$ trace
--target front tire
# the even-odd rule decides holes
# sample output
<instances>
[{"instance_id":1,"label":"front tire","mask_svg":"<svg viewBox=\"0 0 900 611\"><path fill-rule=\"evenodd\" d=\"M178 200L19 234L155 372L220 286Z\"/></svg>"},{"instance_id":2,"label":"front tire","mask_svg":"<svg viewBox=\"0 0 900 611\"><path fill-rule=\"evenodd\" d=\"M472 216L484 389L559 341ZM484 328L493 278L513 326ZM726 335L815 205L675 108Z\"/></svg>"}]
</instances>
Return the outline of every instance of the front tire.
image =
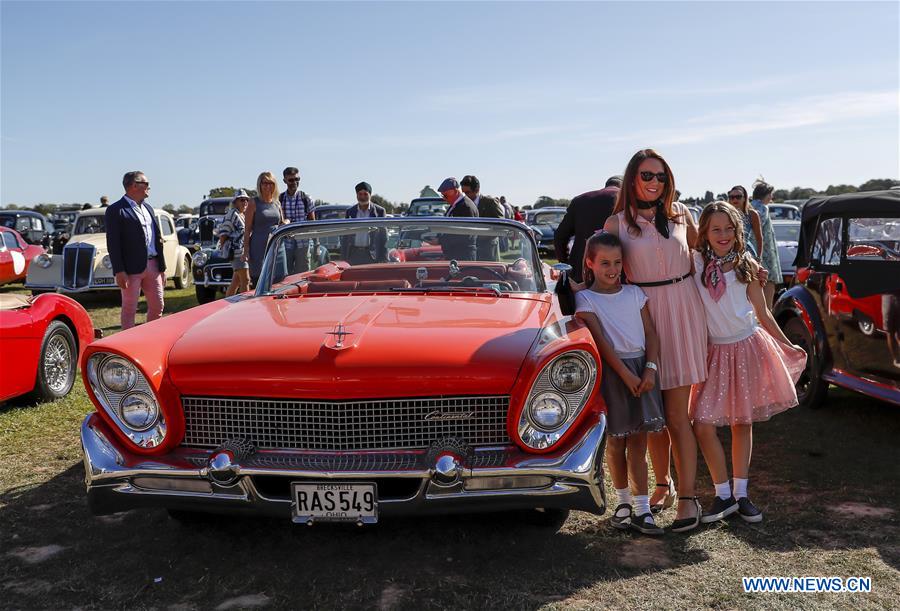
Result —
<instances>
[{"instance_id":1,"label":"front tire","mask_svg":"<svg viewBox=\"0 0 900 611\"><path fill-rule=\"evenodd\" d=\"M784 327L784 332L787 338L793 343L803 347L807 354L807 364L796 385L799 404L801 406L815 409L822 406L827 396L828 384L821 376L821 365L815 351L813 340L805 324L801 319L794 317L787 321Z\"/></svg>"},{"instance_id":2,"label":"front tire","mask_svg":"<svg viewBox=\"0 0 900 611\"><path fill-rule=\"evenodd\" d=\"M69 393L74 383L77 365L77 349L75 339L69 327L59 320L50 322L45 332L41 346L34 390L35 396L45 402L60 399Z\"/></svg>"},{"instance_id":3,"label":"front tire","mask_svg":"<svg viewBox=\"0 0 900 611\"><path fill-rule=\"evenodd\" d=\"M174 279L174 284L177 289L184 289L191 285L192 281L191 270L191 259L189 256L185 256L182 265L181 274Z\"/></svg>"},{"instance_id":4,"label":"front tire","mask_svg":"<svg viewBox=\"0 0 900 611\"><path fill-rule=\"evenodd\" d=\"M205 287L200 285L195 285L195 291L198 303L201 304L205 304L214 301L216 297L216 289L214 288Z\"/></svg>"}]
</instances>

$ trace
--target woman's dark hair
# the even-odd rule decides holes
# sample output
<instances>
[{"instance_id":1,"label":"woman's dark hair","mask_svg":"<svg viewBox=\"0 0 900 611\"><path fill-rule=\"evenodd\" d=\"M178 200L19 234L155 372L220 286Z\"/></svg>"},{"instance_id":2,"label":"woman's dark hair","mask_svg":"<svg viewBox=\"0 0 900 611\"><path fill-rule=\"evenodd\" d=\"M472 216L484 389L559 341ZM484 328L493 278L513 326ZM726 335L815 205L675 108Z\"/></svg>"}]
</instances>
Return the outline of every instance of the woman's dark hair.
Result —
<instances>
[{"instance_id":1,"label":"woman's dark hair","mask_svg":"<svg viewBox=\"0 0 900 611\"><path fill-rule=\"evenodd\" d=\"M602 247L617 248L622 249L622 244L619 238L614 234L604 231L599 231L588 238L586 242L584 258L582 262L582 275L585 286L589 288L594 282L595 278L593 272L589 266L588 261L594 258L597 248Z\"/></svg>"},{"instance_id":2,"label":"woman's dark hair","mask_svg":"<svg viewBox=\"0 0 900 611\"><path fill-rule=\"evenodd\" d=\"M752 198L755 200L760 200L774 192L774 186L771 185L763 181L759 181L754 184L753 189L753 193Z\"/></svg>"},{"instance_id":3,"label":"woman's dark hair","mask_svg":"<svg viewBox=\"0 0 900 611\"><path fill-rule=\"evenodd\" d=\"M736 206L740 211L746 214L748 211L749 202L748 193L746 189L741 185L736 185L729 189L729 195L731 191L738 190L742 193L743 199L742 203L740 207Z\"/></svg>"},{"instance_id":4,"label":"woman's dark hair","mask_svg":"<svg viewBox=\"0 0 900 611\"><path fill-rule=\"evenodd\" d=\"M638 168L643 161L649 158L654 158L660 161L668 178L665 183L662 197L664 213L668 219L677 223L681 221L681 215L673 213L673 205L675 190L675 182L671 169L663 157L654 150L649 148L638 151L630 160L623 176L622 187L618 193L613 214L623 211L629 233L640 236L641 230L635 218L636 202L635 185L638 178Z\"/></svg>"}]
</instances>

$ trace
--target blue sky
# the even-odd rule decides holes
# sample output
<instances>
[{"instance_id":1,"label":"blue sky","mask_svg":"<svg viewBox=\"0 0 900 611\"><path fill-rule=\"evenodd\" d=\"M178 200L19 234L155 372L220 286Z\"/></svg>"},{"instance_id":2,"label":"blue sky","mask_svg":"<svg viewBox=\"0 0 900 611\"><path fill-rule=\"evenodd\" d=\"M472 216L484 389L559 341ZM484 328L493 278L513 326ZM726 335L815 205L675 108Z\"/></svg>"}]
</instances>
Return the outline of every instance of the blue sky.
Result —
<instances>
[{"instance_id":1,"label":"blue sky","mask_svg":"<svg viewBox=\"0 0 900 611\"><path fill-rule=\"evenodd\" d=\"M151 202L197 205L211 186L254 185L258 172L299 166L305 192L331 202L354 202L353 185L364 179L390 201L409 201L424 184L436 185L446 176L478 175L485 193L504 194L515 204L531 204L539 196L570 197L602 185L607 176L621 172L634 151L651 145L669 159L679 188L688 196L750 183L760 174L778 187L824 186L900 175L900 2L883 2L381 3L153 2L4 2L0 5L2 64L0 87L0 204L98 201L100 194L119 197L123 172L141 168L151 178Z\"/></svg>"}]
</instances>

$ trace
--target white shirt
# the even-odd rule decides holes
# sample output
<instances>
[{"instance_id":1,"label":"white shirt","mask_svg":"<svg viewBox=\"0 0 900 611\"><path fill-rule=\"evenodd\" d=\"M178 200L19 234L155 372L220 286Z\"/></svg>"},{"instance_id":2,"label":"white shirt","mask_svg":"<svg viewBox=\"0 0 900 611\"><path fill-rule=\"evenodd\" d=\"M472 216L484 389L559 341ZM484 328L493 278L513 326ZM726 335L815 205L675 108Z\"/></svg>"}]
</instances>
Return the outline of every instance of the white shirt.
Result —
<instances>
[{"instance_id":1,"label":"white shirt","mask_svg":"<svg viewBox=\"0 0 900 611\"><path fill-rule=\"evenodd\" d=\"M617 354L626 358L636 358L645 352L645 338L641 310L647 302L647 297L641 289L634 285L623 285L619 292L610 294L597 292L587 289L575 293L576 312L587 312L595 314L600 321L606 340L610 343Z\"/></svg>"},{"instance_id":2,"label":"white shirt","mask_svg":"<svg viewBox=\"0 0 900 611\"><path fill-rule=\"evenodd\" d=\"M145 238L145 242L147 249L148 257L158 256L153 237L154 226L152 217L143 204L139 204L126 195L124 198L134 209L141 223Z\"/></svg>"},{"instance_id":3,"label":"white shirt","mask_svg":"<svg viewBox=\"0 0 900 611\"><path fill-rule=\"evenodd\" d=\"M354 238L354 247L369 247L369 231L360 231L355 233ZM371 202L364 211L362 207L358 207L357 218L369 218L375 216Z\"/></svg>"},{"instance_id":4,"label":"white shirt","mask_svg":"<svg viewBox=\"0 0 900 611\"><path fill-rule=\"evenodd\" d=\"M733 269L724 273L726 290L718 302L713 299L708 288L702 284L703 270L703 257L698 253L694 253L695 271L694 278L705 309L710 342L718 344L737 342L753 334L758 326L754 309L747 296L748 285L739 281Z\"/></svg>"}]
</instances>

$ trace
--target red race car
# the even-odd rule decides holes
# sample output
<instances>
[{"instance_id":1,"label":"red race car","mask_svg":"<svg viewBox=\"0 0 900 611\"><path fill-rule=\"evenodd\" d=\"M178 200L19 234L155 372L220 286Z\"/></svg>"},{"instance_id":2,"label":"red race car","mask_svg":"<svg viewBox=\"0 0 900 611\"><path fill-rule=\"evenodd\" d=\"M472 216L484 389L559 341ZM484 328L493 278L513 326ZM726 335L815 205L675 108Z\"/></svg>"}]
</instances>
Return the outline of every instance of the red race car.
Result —
<instances>
[{"instance_id":1,"label":"red race car","mask_svg":"<svg viewBox=\"0 0 900 611\"><path fill-rule=\"evenodd\" d=\"M31 261L46 251L43 247L26 243L18 232L12 229L0 226L0 285L18 281L24 280Z\"/></svg>"},{"instance_id":2,"label":"red race car","mask_svg":"<svg viewBox=\"0 0 900 611\"><path fill-rule=\"evenodd\" d=\"M32 298L21 294L5 293L0 295L0 337L2 337L3 373L0 377L0 402L32 391L38 398L46 401L61 398L70 391L74 383L78 359L83 350L95 337L92 321L83 307L72 299L62 295L48 294Z\"/></svg>"},{"instance_id":3,"label":"red race car","mask_svg":"<svg viewBox=\"0 0 900 611\"><path fill-rule=\"evenodd\" d=\"M599 394L600 356L588 329L565 312L552 288L558 275L539 259L533 235L522 224L501 219L407 218L320 221L284 225L271 236L256 291L192 308L91 344L81 359L83 378L96 409L82 425L89 505L98 514L142 506L167 508L177 519L201 511L267 514L304 524L333 521L366 524L388 515L519 510L538 523L557 527L572 508L602 515L606 507L602 473L606 408ZM394 260L377 248L379 236L434 235L439 259L408 262ZM311 270L297 245L325 238L351 244L369 256L353 265L336 254ZM499 251L476 261L479 238L498 241Z\"/></svg>"}]
</instances>

